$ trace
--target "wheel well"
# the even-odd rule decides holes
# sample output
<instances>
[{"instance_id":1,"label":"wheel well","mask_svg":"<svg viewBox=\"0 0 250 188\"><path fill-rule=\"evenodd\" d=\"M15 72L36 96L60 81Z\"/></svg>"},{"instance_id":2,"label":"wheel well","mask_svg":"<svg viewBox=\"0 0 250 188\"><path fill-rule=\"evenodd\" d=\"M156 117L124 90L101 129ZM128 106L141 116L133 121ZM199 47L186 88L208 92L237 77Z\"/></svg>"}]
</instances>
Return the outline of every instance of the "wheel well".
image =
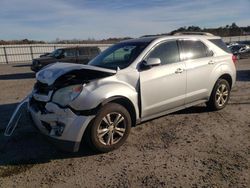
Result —
<instances>
[{"instance_id":1,"label":"wheel well","mask_svg":"<svg viewBox=\"0 0 250 188\"><path fill-rule=\"evenodd\" d=\"M116 97L112 98L104 103L105 104L110 103L110 102L119 104L126 108L130 115L132 123L132 126L135 126L136 124L136 112L134 107L131 101L128 99L124 97Z\"/></svg>"},{"instance_id":2,"label":"wheel well","mask_svg":"<svg viewBox=\"0 0 250 188\"><path fill-rule=\"evenodd\" d=\"M219 79L223 79L227 80L231 88L232 86L232 77L228 74L223 74L223 75L219 77Z\"/></svg>"}]
</instances>

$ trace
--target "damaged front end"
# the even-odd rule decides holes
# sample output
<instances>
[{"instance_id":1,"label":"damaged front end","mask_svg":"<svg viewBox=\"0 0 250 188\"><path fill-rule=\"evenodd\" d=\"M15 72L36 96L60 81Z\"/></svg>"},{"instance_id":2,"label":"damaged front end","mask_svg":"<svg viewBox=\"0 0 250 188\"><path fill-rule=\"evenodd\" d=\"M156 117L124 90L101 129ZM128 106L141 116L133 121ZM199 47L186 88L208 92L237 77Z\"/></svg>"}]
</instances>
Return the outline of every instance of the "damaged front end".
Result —
<instances>
[{"instance_id":1,"label":"damaged front end","mask_svg":"<svg viewBox=\"0 0 250 188\"><path fill-rule=\"evenodd\" d=\"M69 105L73 101L85 90L85 86L87 85L93 80L99 79L114 75L117 71L91 66L66 63L56 63L37 73L36 77L37 81L31 94L28 96L19 104L11 118L5 132L5 136L10 136L14 131L21 116L26 108L30 114L35 125L42 133L52 139L55 144L60 148L67 151L78 151L83 134L90 121L94 118L94 114L80 114Z\"/></svg>"}]
</instances>

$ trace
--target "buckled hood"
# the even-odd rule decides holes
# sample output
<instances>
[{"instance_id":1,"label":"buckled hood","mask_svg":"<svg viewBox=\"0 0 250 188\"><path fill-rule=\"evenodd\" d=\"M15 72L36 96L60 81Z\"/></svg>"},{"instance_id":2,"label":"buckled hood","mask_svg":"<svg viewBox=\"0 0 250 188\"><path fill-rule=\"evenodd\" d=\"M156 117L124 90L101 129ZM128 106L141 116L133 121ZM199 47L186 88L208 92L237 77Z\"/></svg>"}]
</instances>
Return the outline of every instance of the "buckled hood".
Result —
<instances>
[{"instance_id":1,"label":"buckled hood","mask_svg":"<svg viewBox=\"0 0 250 188\"><path fill-rule=\"evenodd\" d=\"M44 83L45 84L51 85L60 77L66 74L74 71L81 72L84 74L84 72L88 71L88 70L94 73L96 73L96 78L97 78L101 77L97 75L99 75L98 72L103 74L107 73L107 76L113 75L117 72L114 70L112 70L89 65L76 64L68 63L62 63L58 62L60 63L55 63L46 67L40 71L36 74L36 79L40 82ZM91 75L92 79L93 79L94 75Z\"/></svg>"}]
</instances>

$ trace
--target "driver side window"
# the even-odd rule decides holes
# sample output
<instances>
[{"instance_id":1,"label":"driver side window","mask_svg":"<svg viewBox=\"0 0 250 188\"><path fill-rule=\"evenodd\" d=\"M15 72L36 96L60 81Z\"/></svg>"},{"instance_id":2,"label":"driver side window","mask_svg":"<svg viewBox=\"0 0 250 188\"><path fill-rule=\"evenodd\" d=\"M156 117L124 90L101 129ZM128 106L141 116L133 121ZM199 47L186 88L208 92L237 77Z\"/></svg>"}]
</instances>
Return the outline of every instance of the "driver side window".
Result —
<instances>
[{"instance_id":1,"label":"driver side window","mask_svg":"<svg viewBox=\"0 0 250 188\"><path fill-rule=\"evenodd\" d=\"M64 56L67 57L72 57L76 56L76 50L74 49L66 49L64 52Z\"/></svg>"},{"instance_id":2,"label":"driver side window","mask_svg":"<svg viewBox=\"0 0 250 188\"><path fill-rule=\"evenodd\" d=\"M147 59L150 58L158 58L162 61L161 62L162 65L167 64L175 63L180 61L179 51L178 48L177 41L168 41L170 42L165 42L160 44L153 49L148 56Z\"/></svg>"}]
</instances>

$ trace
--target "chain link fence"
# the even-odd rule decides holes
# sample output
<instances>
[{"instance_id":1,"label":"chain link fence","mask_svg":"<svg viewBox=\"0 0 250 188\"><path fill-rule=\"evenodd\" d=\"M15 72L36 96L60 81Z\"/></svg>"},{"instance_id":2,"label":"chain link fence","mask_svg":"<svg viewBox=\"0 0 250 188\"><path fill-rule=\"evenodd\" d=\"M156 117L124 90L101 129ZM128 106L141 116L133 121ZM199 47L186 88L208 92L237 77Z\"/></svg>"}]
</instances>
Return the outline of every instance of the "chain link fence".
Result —
<instances>
[{"instance_id":1,"label":"chain link fence","mask_svg":"<svg viewBox=\"0 0 250 188\"><path fill-rule=\"evenodd\" d=\"M26 63L30 63L34 58L38 58L40 55L54 51L56 49L65 47L84 46L97 46L102 51L111 45L109 44L34 44L30 45L0 45L0 64L5 64Z\"/></svg>"},{"instance_id":2,"label":"chain link fence","mask_svg":"<svg viewBox=\"0 0 250 188\"><path fill-rule=\"evenodd\" d=\"M97 46L100 48L101 52L112 44L33 44L31 45L0 45L0 64L19 63L30 63L34 58L38 58L42 54L51 52L56 49L58 48L78 46ZM250 41L250 35L246 35L248 36L239 36L227 37L223 37L224 42L248 41Z\"/></svg>"},{"instance_id":3,"label":"chain link fence","mask_svg":"<svg viewBox=\"0 0 250 188\"><path fill-rule=\"evenodd\" d=\"M230 43L231 42L246 41L250 41L250 35L246 35L244 36L236 36L226 37L222 37L223 41L226 42Z\"/></svg>"}]
</instances>

